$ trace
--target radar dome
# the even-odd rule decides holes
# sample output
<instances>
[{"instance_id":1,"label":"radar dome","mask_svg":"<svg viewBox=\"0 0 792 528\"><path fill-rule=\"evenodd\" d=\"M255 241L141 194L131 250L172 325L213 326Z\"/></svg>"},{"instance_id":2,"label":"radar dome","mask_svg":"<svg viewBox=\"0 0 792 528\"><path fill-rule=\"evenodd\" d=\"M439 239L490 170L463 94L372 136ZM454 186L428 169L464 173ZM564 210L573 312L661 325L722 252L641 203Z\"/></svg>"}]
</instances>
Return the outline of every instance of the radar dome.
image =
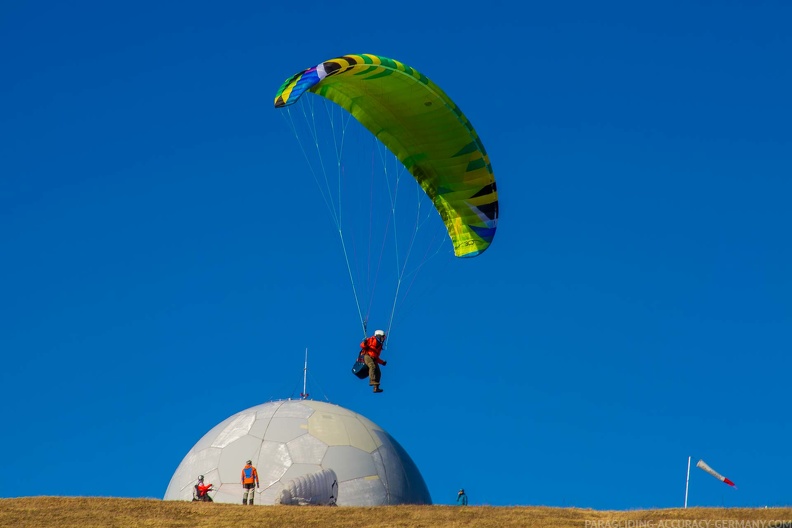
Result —
<instances>
[{"instance_id":1,"label":"radar dome","mask_svg":"<svg viewBox=\"0 0 792 528\"><path fill-rule=\"evenodd\" d=\"M164 500L191 500L193 489L199 475L204 475L205 482L213 484L215 492L211 493L215 502L242 504L241 472L247 460L252 460L260 478L260 492L256 493L255 504L266 505L275 504L296 478L332 470L337 478L335 503L342 506L368 506L410 504L431 504L430 494L417 466L396 440L380 427L361 415L334 404L309 400L286 400L265 403L237 413L214 427L188 452L172 477L164 496Z\"/></svg>"}]
</instances>

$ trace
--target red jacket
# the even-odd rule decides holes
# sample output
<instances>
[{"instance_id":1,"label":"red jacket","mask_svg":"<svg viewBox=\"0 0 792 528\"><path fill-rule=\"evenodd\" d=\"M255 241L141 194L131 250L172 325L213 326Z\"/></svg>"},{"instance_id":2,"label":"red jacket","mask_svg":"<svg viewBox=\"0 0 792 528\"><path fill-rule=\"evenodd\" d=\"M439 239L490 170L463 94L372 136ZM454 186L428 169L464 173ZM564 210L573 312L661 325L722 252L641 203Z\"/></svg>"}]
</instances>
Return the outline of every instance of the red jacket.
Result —
<instances>
[{"instance_id":1,"label":"red jacket","mask_svg":"<svg viewBox=\"0 0 792 528\"><path fill-rule=\"evenodd\" d=\"M201 484L196 485L196 488L198 492L198 497L203 497L207 492L211 490L212 486L212 484L210 484L206 485L201 483Z\"/></svg>"},{"instance_id":2,"label":"red jacket","mask_svg":"<svg viewBox=\"0 0 792 528\"><path fill-rule=\"evenodd\" d=\"M384 364L385 362L380 359L380 354L382 350L383 345L382 341L373 336L364 339L361 343L361 352L370 356L379 364Z\"/></svg>"}]
</instances>

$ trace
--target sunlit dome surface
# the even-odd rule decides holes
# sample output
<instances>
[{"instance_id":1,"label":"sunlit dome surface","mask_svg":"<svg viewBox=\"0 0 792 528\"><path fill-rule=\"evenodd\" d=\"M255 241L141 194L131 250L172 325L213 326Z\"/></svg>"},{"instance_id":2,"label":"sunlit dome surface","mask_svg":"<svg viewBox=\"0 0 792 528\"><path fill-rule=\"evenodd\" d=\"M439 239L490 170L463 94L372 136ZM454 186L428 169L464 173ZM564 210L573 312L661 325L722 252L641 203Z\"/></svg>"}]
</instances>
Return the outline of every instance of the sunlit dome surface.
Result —
<instances>
[{"instance_id":1,"label":"sunlit dome surface","mask_svg":"<svg viewBox=\"0 0 792 528\"><path fill-rule=\"evenodd\" d=\"M274 505L286 483L299 476L331 468L338 477L337 505L368 506L406 504L431 504L431 497L419 470L404 449L384 430L363 416L336 405L310 400L286 400L265 403L235 414L214 427L188 452L172 477L164 496L164 500L190 500L198 475L204 475L206 483L212 483L218 492L211 494L216 502L242 504L241 472L246 460L251 459L259 472L261 493L256 493L256 505Z\"/></svg>"}]
</instances>

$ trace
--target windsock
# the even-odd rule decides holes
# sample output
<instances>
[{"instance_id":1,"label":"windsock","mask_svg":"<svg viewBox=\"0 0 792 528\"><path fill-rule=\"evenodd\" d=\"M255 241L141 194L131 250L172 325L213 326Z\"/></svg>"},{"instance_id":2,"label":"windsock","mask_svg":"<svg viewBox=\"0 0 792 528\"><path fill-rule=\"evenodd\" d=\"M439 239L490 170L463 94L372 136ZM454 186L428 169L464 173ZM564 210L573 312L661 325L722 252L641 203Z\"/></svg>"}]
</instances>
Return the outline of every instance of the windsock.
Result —
<instances>
[{"instance_id":1,"label":"windsock","mask_svg":"<svg viewBox=\"0 0 792 528\"><path fill-rule=\"evenodd\" d=\"M714 470L702 460L698 460L697 467L703 470L724 483L729 485L736 489L737 489L736 485L729 479L723 476Z\"/></svg>"}]
</instances>

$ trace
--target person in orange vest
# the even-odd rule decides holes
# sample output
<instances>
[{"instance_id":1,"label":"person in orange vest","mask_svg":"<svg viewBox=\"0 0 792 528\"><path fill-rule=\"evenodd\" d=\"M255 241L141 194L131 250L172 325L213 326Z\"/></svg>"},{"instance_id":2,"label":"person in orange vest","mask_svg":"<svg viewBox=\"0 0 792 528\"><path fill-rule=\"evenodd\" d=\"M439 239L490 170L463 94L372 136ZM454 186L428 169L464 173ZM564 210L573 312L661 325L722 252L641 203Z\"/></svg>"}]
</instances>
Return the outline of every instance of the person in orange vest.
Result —
<instances>
[{"instance_id":1,"label":"person in orange vest","mask_svg":"<svg viewBox=\"0 0 792 528\"><path fill-rule=\"evenodd\" d=\"M208 495L208 491L213 491L212 484L204 484L204 476L200 475L198 478L198 483L194 487L193 497L193 501L200 501L213 502L213 499Z\"/></svg>"},{"instance_id":2,"label":"person in orange vest","mask_svg":"<svg viewBox=\"0 0 792 528\"><path fill-rule=\"evenodd\" d=\"M252 460L247 460L241 474L241 479L243 487L243 505L253 505L254 503L255 488L259 486L259 477L256 469L252 464Z\"/></svg>"},{"instance_id":3,"label":"person in orange vest","mask_svg":"<svg viewBox=\"0 0 792 528\"><path fill-rule=\"evenodd\" d=\"M373 388L373 393L380 393L384 391L379 387L381 374L379 365L386 365L387 361L381 359L380 356L386 336L384 330L376 330L373 336L364 339L361 343L361 352L365 363L369 369L369 374L370 384Z\"/></svg>"}]
</instances>

